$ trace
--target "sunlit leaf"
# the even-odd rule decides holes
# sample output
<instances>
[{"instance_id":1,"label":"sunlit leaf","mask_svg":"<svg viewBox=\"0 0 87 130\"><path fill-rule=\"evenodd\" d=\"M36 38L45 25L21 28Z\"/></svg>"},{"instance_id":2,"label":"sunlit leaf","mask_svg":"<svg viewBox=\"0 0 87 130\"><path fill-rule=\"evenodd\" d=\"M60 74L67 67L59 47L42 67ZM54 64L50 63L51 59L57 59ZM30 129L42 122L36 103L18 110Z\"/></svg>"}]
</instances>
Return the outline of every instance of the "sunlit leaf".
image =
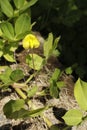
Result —
<instances>
[{"instance_id":1,"label":"sunlit leaf","mask_svg":"<svg viewBox=\"0 0 87 130\"><path fill-rule=\"evenodd\" d=\"M73 70L72 71L72 67L67 67L65 70L66 74L72 74Z\"/></svg>"},{"instance_id":2,"label":"sunlit leaf","mask_svg":"<svg viewBox=\"0 0 87 130\"><path fill-rule=\"evenodd\" d=\"M60 89L63 87L65 87L65 85L64 81L58 81L57 83L57 87Z\"/></svg>"},{"instance_id":3,"label":"sunlit leaf","mask_svg":"<svg viewBox=\"0 0 87 130\"><path fill-rule=\"evenodd\" d=\"M16 52L14 51L18 48L18 44L13 42L14 43L10 43L8 46L8 47L11 52Z\"/></svg>"},{"instance_id":4,"label":"sunlit leaf","mask_svg":"<svg viewBox=\"0 0 87 130\"><path fill-rule=\"evenodd\" d=\"M62 117L67 125L73 126L77 125L82 121L82 117L83 115L81 111L76 109L72 109L67 112L66 113L63 117Z\"/></svg>"},{"instance_id":5,"label":"sunlit leaf","mask_svg":"<svg viewBox=\"0 0 87 130\"><path fill-rule=\"evenodd\" d=\"M55 69L50 80L50 81L53 80L57 81L61 73L60 69L56 68Z\"/></svg>"},{"instance_id":6,"label":"sunlit leaf","mask_svg":"<svg viewBox=\"0 0 87 130\"><path fill-rule=\"evenodd\" d=\"M46 58L47 60L50 55L51 49L52 51L53 38L53 34L51 33L49 33L49 35L47 39L44 44L44 55Z\"/></svg>"},{"instance_id":7,"label":"sunlit leaf","mask_svg":"<svg viewBox=\"0 0 87 130\"><path fill-rule=\"evenodd\" d=\"M8 17L13 17L13 8L10 3L9 0L0 0L1 8L4 14Z\"/></svg>"},{"instance_id":8,"label":"sunlit leaf","mask_svg":"<svg viewBox=\"0 0 87 130\"><path fill-rule=\"evenodd\" d=\"M16 21L15 23L15 27L16 37L17 37L22 34L27 33L25 32L30 31L31 20L30 16L24 13L25 14L20 15Z\"/></svg>"},{"instance_id":9,"label":"sunlit leaf","mask_svg":"<svg viewBox=\"0 0 87 130\"><path fill-rule=\"evenodd\" d=\"M29 66L30 67L36 70L40 70L42 68L44 60L42 57L36 54L33 54L33 57L32 54L29 54L26 58L26 62Z\"/></svg>"},{"instance_id":10,"label":"sunlit leaf","mask_svg":"<svg viewBox=\"0 0 87 130\"><path fill-rule=\"evenodd\" d=\"M2 31L3 36L7 38L9 40L14 40L14 29L11 23L7 22L3 22L5 23L1 23L0 26L0 27Z\"/></svg>"},{"instance_id":11,"label":"sunlit leaf","mask_svg":"<svg viewBox=\"0 0 87 130\"><path fill-rule=\"evenodd\" d=\"M10 79L10 75L12 71L12 69L8 67L6 67L5 69L4 67L4 72L0 74L0 79L3 83L8 85L14 82ZM2 69L2 68L1 67L1 69Z\"/></svg>"},{"instance_id":12,"label":"sunlit leaf","mask_svg":"<svg viewBox=\"0 0 87 130\"><path fill-rule=\"evenodd\" d=\"M60 53L57 47L58 47L59 39L60 41L60 37L61 36L57 37L54 41L52 49L53 52L51 53L55 56L59 56ZM57 48L57 49L56 50L56 48Z\"/></svg>"},{"instance_id":13,"label":"sunlit leaf","mask_svg":"<svg viewBox=\"0 0 87 130\"><path fill-rule=\"evenodd\" d=\"M37 86L33 86L27 93L28 93L28 97L33 97L36 93L38 91L38 87Z\"/></svg>"},{"instance_id":14,"label":"sunlit leaf","mask_svg":"<svg viewBox=\"0 0 87 130\"><path fill-rule=\"evenodd\" d=\"M80 78L79 78L75 84L74 90L74 94L75 98L79 105L83 110L87 110L87 82L82 81Z\"/></svg>"},{"instance_id":15,"label":"sunlit leaf","mask_svg":"<svg viewBox=\"0 0 87 130\"><path fill-rule=\"evenodd\" d=\"M3 57L8 61L11 62L15 62L14 56L13 52L9 52L11 51L7 52L4 54L3 53Z\"/></svg>"},{"instance_id":16,"label":"sunlit leaf","mask_svg":"<svg viewBox=\"0 0 87 130\"><path fill-rule=\"evenodd\" d=\"M3 41L0 39L0 49L3 49L4 45Z\"/></svg>"},{"instance_id":17,"label":"sunlit leaf","mask_svg":"<svg viewBox=\"0 0 87 130\"><path fill-rule=\"evenodd\" d=\"M38 0L30 0L30 1L25 3L25 4L20 10L21 14L22 13L29 8L35 4Z\"/></svg>"},{"instance_id":18,"label":"sunlit leaf","mask_svg":"<svg viewBox=\"0 0 87 130\"><path fill-rule=\"evenodd\" d=\"M30 30L27 31L20 34L16 35L16 39L19 40L23 39L26 35L30 33Z\"/></svg>"},{"instance_id":19,"label":"sunlit leaf","mask_svg":"<svg viewBox=\"0 0 87 130\"><path fill-rule=\"evenodd\" d=\"M17 9L20 9L24 4L25 0L14 0L14 3Z\"/></svg>"}]
</instances>

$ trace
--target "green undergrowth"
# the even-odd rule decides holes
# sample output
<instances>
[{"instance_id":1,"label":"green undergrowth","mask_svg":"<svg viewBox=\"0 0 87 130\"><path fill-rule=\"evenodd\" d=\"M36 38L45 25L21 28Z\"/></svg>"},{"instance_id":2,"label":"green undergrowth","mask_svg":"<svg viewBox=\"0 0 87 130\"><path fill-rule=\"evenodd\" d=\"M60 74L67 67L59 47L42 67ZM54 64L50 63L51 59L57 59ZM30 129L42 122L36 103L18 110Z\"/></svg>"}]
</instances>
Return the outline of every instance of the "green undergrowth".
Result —
<instances>
[{"instance_id":1,"label":"green undergrowth","mask_svg":"<svg viewBox=\"0 0 87 130\"><path fill-rule=\"evenodd\" d=\"M87 39L86 35L87 31L86 30L87 12L86 5L87 5L85 0L83 2L78 0L77 1L71 0L61 0L54 2L54 0L43 1L37 0L0 0L0 64L0 90L7 91L13 91L17 93L18 97L17 99L8 101L3 108L4 115L9 119L24 119L36 117L40 115L44 120L47 124L50 130L60 130L59 124L54 125L43 115L44 111L50 108L54 108L54 106L44 105L43 107L39 108L33 105L32 100L35 96L41 97L42 96L48 96L52 98L59 98L59 93L65 84L61 79L62 74L64 73L69 76L69 75L73 75L75 80L74 91L74 96L76 101L80 108L78 109L65 110L61 115L59 112L56 114L60 116L62 126L61 130L69 130L73 126L80 125L83 121L87 119L87 115L84 116L87 110L87 84L86 79L87 81L86 62L87 57L86 50L86 43ZM33 30L37 30L41 32L44 36L44 42L42 50L43 50L43 54L40 55L34 52L34 48L31 47L34 46L33 39L30 46L31 48L28 48L26 57L25 55L25 63L30 69L28 76L24 73L23 68L18 68L12 69L11 65L15 64L18 65L16 56L17 52L21 47L23 51L26 51L22 46L22 42L25 37L29 34L33 35ZM55 59L59 58L63 65L60 70L57 65L53 70L49 69L51 74L48 81L49 85L46 88L39 91L39 86L37 83L36 79L41 72L49 66L49 60L51 57ZM35 81L35 85L31 85L31 81ZM29 53L30 49L31 49L31 53Z\"/></svg>"}]
</instances>

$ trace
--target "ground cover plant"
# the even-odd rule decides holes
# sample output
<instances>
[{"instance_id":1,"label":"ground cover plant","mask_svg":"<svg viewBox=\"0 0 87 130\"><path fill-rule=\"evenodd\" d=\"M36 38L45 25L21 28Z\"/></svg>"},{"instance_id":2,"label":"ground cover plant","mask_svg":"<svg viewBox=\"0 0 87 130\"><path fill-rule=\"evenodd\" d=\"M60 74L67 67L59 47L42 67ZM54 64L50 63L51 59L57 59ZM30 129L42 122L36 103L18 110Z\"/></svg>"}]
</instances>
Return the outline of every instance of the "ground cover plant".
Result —
<instances>
[{"instance_id":1,"label":"ground cover plant","mask_svg":"<svg viewBox=\"0 0 87 130\"><path fill-rule=\"evenodd\" d=\"M1 63L4 59L5 60L12 63L17 63L16 58L16 51L21 45L20 46L20 41L22 42L24 50L25 49L32 49L33 52L32 53L27 55L26 60L26 64L29 64L29 67L33 69L34 70L34 74L33 74L24 82L21 81L25 76L22 70L18 68L17 68L13 70L10 66L2 64L0 74L0 89L8 90L10 85L16 92L17 92L22 99L12 100L11 100L7 103L5 105L3 109L4 113L8 119L9 118L12 119L12 118L16 119L21 118L34 117L38 115L40 115L40 113L46 109L47 109L51 106L45 106L42 108L33 110L34 109L29 107L32 105L29 99L30 98L34 96L38 90L38 86L36 85L31 88L30 90L28 84L31 79L37 75L37 74L41 69L47 62L48 58L52 55L58 55L58 51L56 50L58 42L60 38L59 37L54 40L53 35L54 34L50 33L47 40L45 41L43 51L44 49L43 56L45 57L42 57L36 54L34 54L34 48L38 48L40 46L40 42L38 40L35 35L32 34L32 28L33 24L31 24L31 19L30 6L31 6L37 2L36 0L28 1L30 2L26 1L22 0L23 1L11 1L7 0L9 1L0 1L1 10L1 14L0 33L0 38L1 36L0 43L0 51ZM55 91L53 92L51 89L53 89L53 81L57 80L57 77L53 76L53 79L50 80L51 84L52 84L51 87L50 92L52 96L54 95ZM57 68L54 73L54 74L59 75L60 72ZM28 109L23 109L26 103L29 108ZM56 85L57 94L54 96L58 96L58 89ZM31 110L27 110L30 108L31 109ZM47 49L47 45L48 43L48 47ZM22 41L23 39L23 43Z\"/></svg>"},{"instance_id":2,"label":"ground cover plant","mask_svg":"<svg viewBox=\"0 0 87 130\"><path fill-rule=\"evenodd\" d=\"M18 97L14 101L14 99L9 100L3 107L3 112L7 119L23 119L23 120L40 116L42 117L44 122L46 122L48 129L53 130L60 130L58 129L69 130L73 126L78 126L87 119L87 113L86 115L87 107L87 94L86 90L87 85L86 58L87 58L86 51L86 34L87 32L85 28L87 16L86 1L84 0L83 5L81 1L67 0L68 1L61 0L54 2L54 0L43 1L37 0L4 0L2 1L0 0L0 89L7 92L12 91L16 93ZM47 110L51 108L56 109L53 105L44 104L42 107L38 108L33 104L33 100L35 96L39 98L40 97L45 97L47 96L54 99L58 99L60 95L60 92L65 85L65 82L61 79L64 74L68 76L73 74L75 83L73 87L74 91L73 94L76 101L80 108L76 109L64 110L62 114L57 112L58 118L61 121L63 128L58 127L58 125L54 125L50 122L48 118L45 117L43 113ZM45 70L49 78L47 87L40 88L37 82L37 78L39 74ZM39 38L38 38L33 30L41 32L44 37L42 44ZM49 64L51 57L51 62L56 59L58 62L58 57L61 62L61 67L58 66L57 62L53 64L53 63ZM23 67L18 66L23 57ZM24 67L28 68L26 73ZM22 57L18 55L22 53ZM80 34L81 31L84 34ZM34 84L31 82L34 81ZM15 67L12 66L15 65Z\"/></svg>"}]
</instances>

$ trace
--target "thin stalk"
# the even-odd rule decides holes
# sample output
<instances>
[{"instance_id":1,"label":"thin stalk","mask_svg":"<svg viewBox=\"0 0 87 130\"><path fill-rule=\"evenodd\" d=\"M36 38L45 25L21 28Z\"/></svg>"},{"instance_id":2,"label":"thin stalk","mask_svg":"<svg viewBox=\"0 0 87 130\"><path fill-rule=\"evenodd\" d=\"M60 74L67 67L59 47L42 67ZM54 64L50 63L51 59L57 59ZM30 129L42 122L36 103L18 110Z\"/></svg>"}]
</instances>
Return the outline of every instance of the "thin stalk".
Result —
<instances>
[{"instance_id":1,"label":"thin stalk","mask_svg":"<svg viewBox=\"0 0 87 130\"><path fill-rule=\"evenodd\" d=\"M33 52L35 50L32 50L32 61L34 72L35 84L37 86L36 80L35 69L34 57Z\"/></svg>"},{"instance_id":2,"label":"thin stalk","mask_svg":"<svg viewBox=\"0 0 87 130\"><path fill-rule=\"evenodd\" d=\"M35 75L36 74L32 74L25 82L25 84L29 83L31 80Z\"/></svg>"},{"instance_id":3,"label":"thin stalk","mask_svg":"<svg viewBox=\"0 0 87 130\"><path fill-rule=\"evenodd\" d=\"M27 96L21 91L22 90L18 88L14 88L15 90L20 96L21 97L25 100L26 98L27 100Z\"/></svg>"},{"instance_id":4,"label":"thin stalk","mask_svg":"<svg viewBox=\"0 0 87 130\"><path fill-rule=\"evenodd\" d=\"M46 123L49 128L53 125L52 123L47 117L43 116L42 118L43 118L45 123Z\"/></svg>"},{"instance_id":5,"label":"thin stalk","mask_svg":"<svg viewBox=\"0 0 87 130\"><path fill-rule=\"evenodd\" d=\"M34 72L35 70L35 65L34 60L33 51L32 54L32 61Z\"/></svg>"}]
</instances>

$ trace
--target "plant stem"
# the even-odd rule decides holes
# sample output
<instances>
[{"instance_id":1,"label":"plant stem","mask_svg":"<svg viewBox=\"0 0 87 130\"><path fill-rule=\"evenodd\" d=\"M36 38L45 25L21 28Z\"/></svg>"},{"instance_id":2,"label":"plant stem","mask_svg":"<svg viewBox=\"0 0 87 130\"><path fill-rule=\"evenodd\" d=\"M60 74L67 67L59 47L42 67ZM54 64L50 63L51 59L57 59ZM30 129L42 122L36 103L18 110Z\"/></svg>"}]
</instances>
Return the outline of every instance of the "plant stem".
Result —
<instances>
[{"instance_id":1,"label":"plant stem","mask_svg":"<svg viewBox=\"0 0 87 130\"><path fill-rule=\"evenodd\" d=\"M52 123L47 117L43 116L42 118L43 118L45 123L46 123L49 128L53 125Z\"/></svg>"},{"instance_id":2,"label":"plant stem","mask_svg":"<svg viewBox=\"0 0 87 130\"><path fill-rule=\"evenodd\" d=\"M35 50L32 50L32 61L34 72L35 84L37 86L36 78L35 71L35 67L34 58L33 51Z\"/></svg>"},{"instance_id":3,"label":"plant stem","mask_svg":"<svg viewBox=\"0 0 87 130\"><path fill-rule=\"evenodd\" d=\"M21 97L25 100L26 98L27 100L27 96L21 91L22 90L18 88L14 88L15 90L20 96Z\"/></svg>"},{"instance_id":4,"label":"plant stem","mask_svg":"<svg viewBox=\"0 0 87 130\"><path fill-rule=\"evenodd\" d=\"M31 81L31 80L36 74L35 73L31 75L25 82L25 84L26 84Z\"/></svg>"},{"instance_id":5,"label":"plant stem","mask_svg":"<svg viewBox=\"0 0 87 130\"><path fill-rule=\"evenodd\" d=\"M34 60L33 51L32 54L32 62L34 71L35 71L35 67Z\"/></svg>"}]
</instances>

